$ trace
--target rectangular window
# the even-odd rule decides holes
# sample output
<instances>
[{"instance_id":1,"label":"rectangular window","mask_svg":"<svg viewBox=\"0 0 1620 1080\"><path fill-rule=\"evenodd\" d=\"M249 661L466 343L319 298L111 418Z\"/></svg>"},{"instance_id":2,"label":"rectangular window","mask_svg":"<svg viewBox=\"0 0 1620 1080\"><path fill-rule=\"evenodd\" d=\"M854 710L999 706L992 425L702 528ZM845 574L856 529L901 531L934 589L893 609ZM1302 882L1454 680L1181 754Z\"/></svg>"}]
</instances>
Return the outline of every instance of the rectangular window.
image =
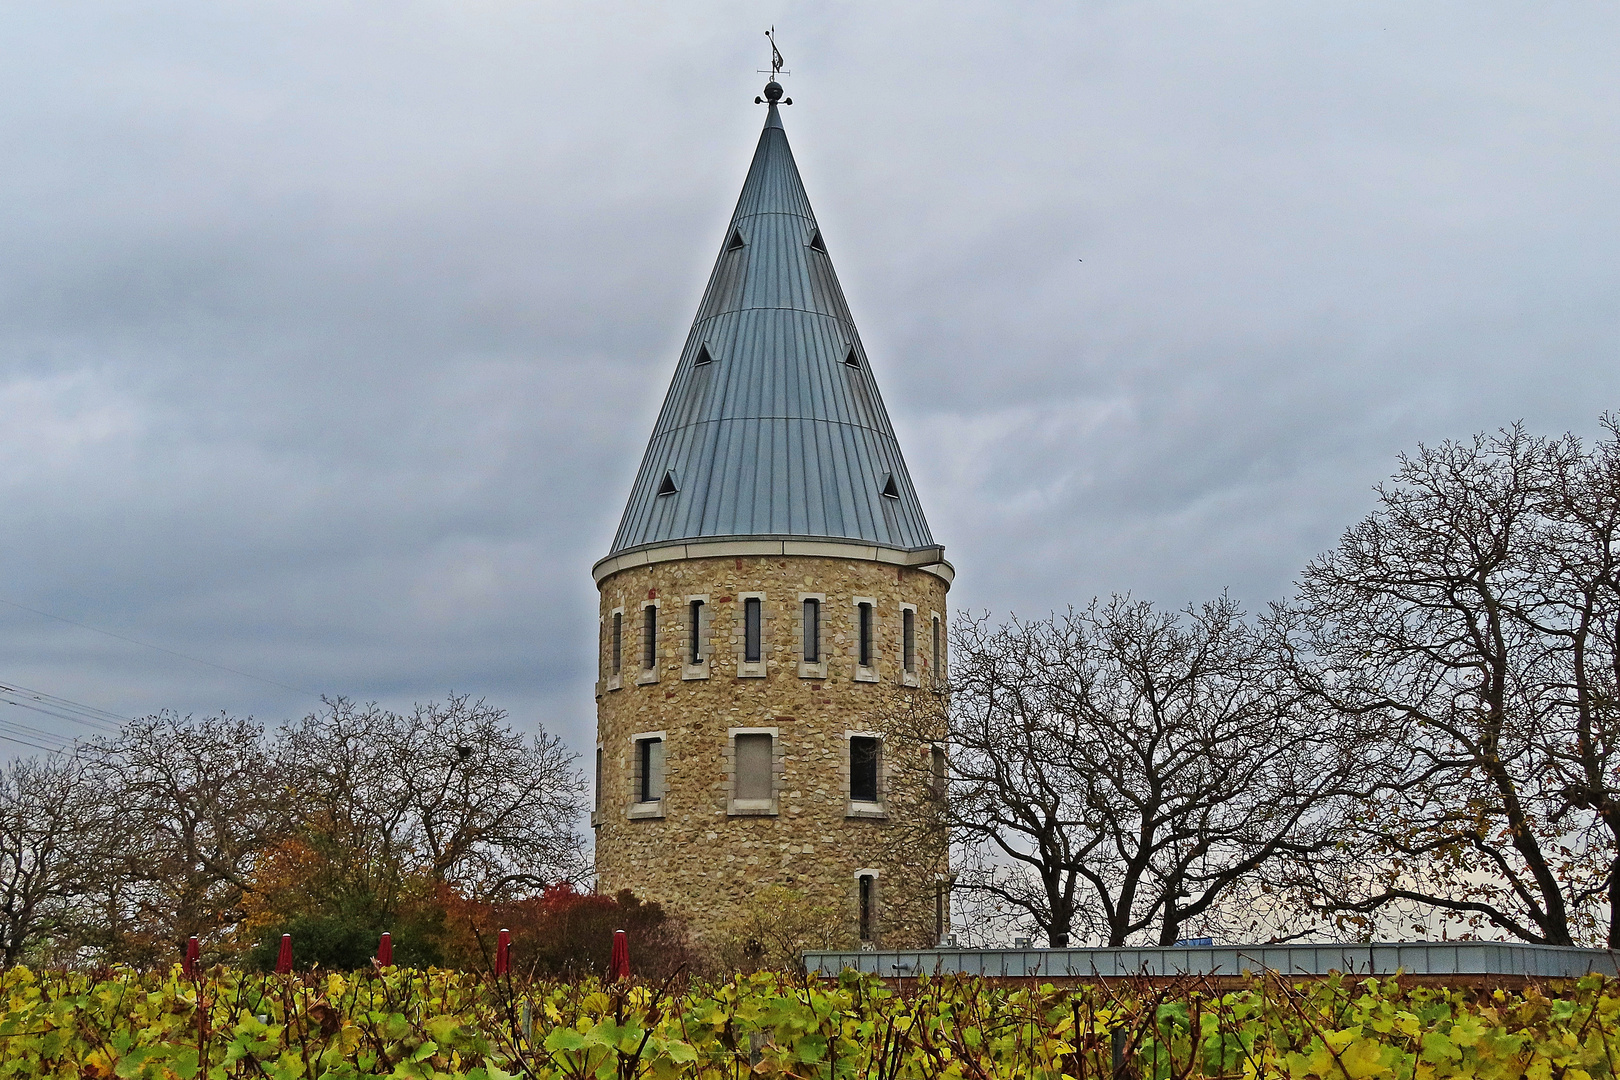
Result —
<instances>
[{"instance_id":1,"label":"rectangular window","mask_svg":"<svg viewBox=\"0 0 1620 1080\"><path fill-rule=\"evenodd\" d=\"M652 671L657 665L657 618L658 610L656 606L648 605L644 609L643 658L643 669Z\"/></svg>"},{"instance_id":2,"label":"rectangular window","mask_svg":"<svg viewBox=\"0 0 1620 1080\"><path fill-rule=\"evenodd\" d=\"M863 873L858 879L859 925L860 940L868 942L873 940L873 929L875 909L875 876Z\"/></svg>"},{"instance_id":3,"label":"rectangular window","mask_svg":"<svg viewBox=\"0 0 1620 1080\"><path fill-rule=\"evenodd\" d=\"M850 770L850 797L851 801L874 802L879 801L879 784L880 740L874 737L852 736L849 740Z\"/></svg>"},{"instance_id":4,"label":"rectangular window","mask_svg":"<svg viewBox=\"0 0 1620 1080\"><path fill-rule=\"evenodd\" d=\"M815 664L820 662L819 643L820 601L811 597L803 602L803 658L805 663Z\"/></svg>"},{"instance_id":5,"label":"rectangular window","mask_svg":"<svg viewBox=\"0 0 1620 1080\"><path fill-rule=\"evenodd\" d=\"M860 666L867 667L872 666L872 605L864 602L858 605L858 658Z\"/></svg>"},{"instance_id":6,"label":"rectangular window","mask_svg":"<svg viewBox=\"0 0 1620 1080\"><path fill-rule=\"evenodd\" d=\"M735 800L769 801L773 795L773 739L771 734L740 734L735 737Z\"/></svg>"},{"instance_id":7,"label":"rectangular window","mask_svg":"<svg viewBox=\"0 0 1620 1080\"><path fill-rule=\"evenodd\" d=\"M904 670L908 673L915 673L916 666L915 629L915 611L909 608L902 610L902 653Z\"/></svg>"},{"instance_id":8,"label":"rectangular window","mask_svg":"<svg viewBox=\"0 0 1620 1080\"><path fill-rule=\"evenodd\" d=\"M933 795L937 799L943 800L946 794L947 786L947 762L945 747L936 745L931 748L930 775L930 787Z\"/></svg>"},{"instance_id":9,"label":"rectangular window","mask_svg":"<svg viewBox=\"0 0 1620 1080\"><path fill-rule=\"evenodd\" d=\"M603 747L597 746L595 753L595 786L594 809L600 811L602 807L603 761Z\"/></svg>"},{"instance_id":10,"label":"rectangular window","mask_svg":"<svg viewBox=\"0 0 1620 1080\"><path fill-rule=\"evenodd\" d=\"M663 740L658 738L641 739L636 743L638 783L637 801L643 803L661 800L664 790L664 763L665 757Z\"/></svg>"},{"instance_id":11,"label":"rectangular window","mask_svg":"<svg viewBox=\"0 0 1620 1080\"><path fill-rule=\"evenodd\" d=\"M622 668L622 612L615 611L612 617L611 643L612 665L612 675L620 675Z\"/></svg>"},{"instance_id":12,"label":"rectangular window","mask_svg":"<svg viewBox=\"0 0 1620 1080\"><path fill-rule=\"evenodd\" d=\"M934 616L932 620L932 635L931 668L933 677L936 682L943 677L941 666L941 626L939 616Z\"/></svg>"},{"instance_id":13,"label":"rectangular window","mask_svg":"<svg viewBox=\"0 0 1620 1080\"><path fill-rule=\"evenodd\" d=\"M746 598L744 606L745 636L745 663L760 663L762 655L762 601L756 597Z\"/></svg>"},{"instance_id":14,"label":"rectangular window","mask_svg":"<svg viewBox=\"0 0 1620 1080\"><path fill-rule=\"evenodd\" d=\"M689 606L689 664L696 665L703 663L701 633L703 600L692 600Z\"/></svg>"}]
</instances>

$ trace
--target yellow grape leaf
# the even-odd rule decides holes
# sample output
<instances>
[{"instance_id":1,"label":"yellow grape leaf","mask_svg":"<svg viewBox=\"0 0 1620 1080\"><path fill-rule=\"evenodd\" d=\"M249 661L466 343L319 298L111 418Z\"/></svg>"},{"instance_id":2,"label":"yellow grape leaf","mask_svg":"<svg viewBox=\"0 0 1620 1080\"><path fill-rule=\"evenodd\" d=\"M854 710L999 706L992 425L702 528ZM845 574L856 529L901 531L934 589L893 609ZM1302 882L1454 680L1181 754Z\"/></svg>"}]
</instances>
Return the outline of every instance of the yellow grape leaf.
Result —
<instances>
[{"instance_id":1,"label":"yellow grape leaf","mask_svg":"<svg viewBox=\"0 0 1620 1080\"><path fill-rule=\"evenodd\" d=\"M1463 1053L1454 1042L1444 1034L1435 1031L1423 1034L1420 1058L1423 1062L1436 1063L1459 1060Z\"/></svg>"},{"instance_id":2,"label":"yellow grape leaf","mask_svg":"<svg viewBox=\"0 0 1620 1080\"><path fill-rule=\"evenodd\" d=\"M1398 1050L1370 1039L1358 1038L1340 1053L1339 1057L1345 1071L1352 1080L1362 1080L1366 1078L1393 1075L1394 1071L1392 1058L1398 1061L1400 1056Z\"/></svg>"},{"instance_id":3,"label":"yellow grape leaf","mask_svg":"<svg viewBox=\"0 0 1620 1080\"><path fill-rule=\"evenodd\" d=\"M1449 1033L1450 1039L1458 1045L1465 1048L1477 1045L1487 1030L1487 1025L1477 1016L1470 1014L1463 1014L1455 1020Z\"/></svg>"}]
</instances>

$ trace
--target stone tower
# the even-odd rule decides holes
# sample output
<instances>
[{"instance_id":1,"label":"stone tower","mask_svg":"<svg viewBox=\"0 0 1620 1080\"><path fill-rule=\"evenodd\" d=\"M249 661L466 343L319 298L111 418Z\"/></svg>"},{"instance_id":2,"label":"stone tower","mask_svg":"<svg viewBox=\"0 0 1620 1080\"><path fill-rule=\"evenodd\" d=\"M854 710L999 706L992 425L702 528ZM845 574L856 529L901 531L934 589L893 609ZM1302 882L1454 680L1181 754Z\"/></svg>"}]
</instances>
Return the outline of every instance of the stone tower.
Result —
<instances>
[{"instance_id":1,"label":"stone tower","mask_svg":"<svg viewBox=\"0 0 1620 1080\"><path fill-rule=\"evenodd\" d=\"M609 554L592 568L600 593L595 845L599 889L628 889L686 914L699 933L722 922L767 887L781 886L842 921L844 946L920 947L935 941L943 908L944 855L900 860L885 853L901 816L918 812L900 778L939 769L943 748L889 735L882 718L900 695L927 692L944 673L946 595L954 573L930 532L784 133L773 80L763 132Z\"/></svg>"}]
</instances>

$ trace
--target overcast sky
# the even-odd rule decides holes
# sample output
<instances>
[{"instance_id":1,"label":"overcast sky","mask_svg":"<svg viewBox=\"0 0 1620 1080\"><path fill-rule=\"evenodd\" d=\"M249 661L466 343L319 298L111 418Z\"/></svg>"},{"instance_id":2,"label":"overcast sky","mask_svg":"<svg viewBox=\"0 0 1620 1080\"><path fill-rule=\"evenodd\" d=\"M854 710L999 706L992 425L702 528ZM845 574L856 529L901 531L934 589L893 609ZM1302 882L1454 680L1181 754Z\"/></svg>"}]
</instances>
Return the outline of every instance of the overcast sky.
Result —
<instances>
[{"instance_id":1,"label":"overcast sky","mask_svg":"<svg viewBox=\"0 0 1620 1080\"><path fill-rule=\"evenodd\" d=\"M1590 433L1619 400L1620 7L1610 3L807 4L276 3L5 4L0 15L0 680L123 714L230 711L278 724L333 692L394 705L468 691L588 747L596 612L590 567L608 545L758 136L765 28L774 22L789 67L786 129L934 531L958 569L953 605L1032 615L1118 589L1175 606L1228 588L1252 607L1286 592L1299 567L1363 513L1401 450L1523 419L1536 431ZM0 704L0 718L47 744L91 729Z\"/></svg>"}]
</instances>

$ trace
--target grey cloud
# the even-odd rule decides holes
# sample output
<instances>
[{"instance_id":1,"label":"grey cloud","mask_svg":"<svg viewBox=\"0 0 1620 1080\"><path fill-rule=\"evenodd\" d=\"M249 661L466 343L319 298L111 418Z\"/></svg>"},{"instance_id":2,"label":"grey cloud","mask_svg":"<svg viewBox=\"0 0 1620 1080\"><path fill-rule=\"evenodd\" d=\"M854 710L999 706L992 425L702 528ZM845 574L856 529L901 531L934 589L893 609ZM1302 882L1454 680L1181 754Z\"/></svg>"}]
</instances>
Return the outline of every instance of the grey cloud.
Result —
<instances>
[{"instance_id":1,"label":"grey cloud","mask_svg":"<svg viewBox=\"0 0 1620 1080\"><path fill-rule=\"evenodd\" d=\"M0 135L9 151L0 191L0 596L290 685L401 704L454 689L480 694L589 746L595 611L588 566L605 551L757 134L761 22L775 22L790 63L788 132L935 531L960 569L955 604L1032 613L1120 589L1174 604L1230 588L1253 605L1282 592L1299 566L1363 511L1400 449L1524 418L1538 429L1588 431L1617 398L1620 82L1610 48L1620 18L1603 4L1309 5L1260 2L1202 8L1179 4L898 5L438 5L13 5L0 19ZM121 712L233 710L279 721L314 704L297 693L0 606L0 677Z\"/></svg>"}]
</instances>

